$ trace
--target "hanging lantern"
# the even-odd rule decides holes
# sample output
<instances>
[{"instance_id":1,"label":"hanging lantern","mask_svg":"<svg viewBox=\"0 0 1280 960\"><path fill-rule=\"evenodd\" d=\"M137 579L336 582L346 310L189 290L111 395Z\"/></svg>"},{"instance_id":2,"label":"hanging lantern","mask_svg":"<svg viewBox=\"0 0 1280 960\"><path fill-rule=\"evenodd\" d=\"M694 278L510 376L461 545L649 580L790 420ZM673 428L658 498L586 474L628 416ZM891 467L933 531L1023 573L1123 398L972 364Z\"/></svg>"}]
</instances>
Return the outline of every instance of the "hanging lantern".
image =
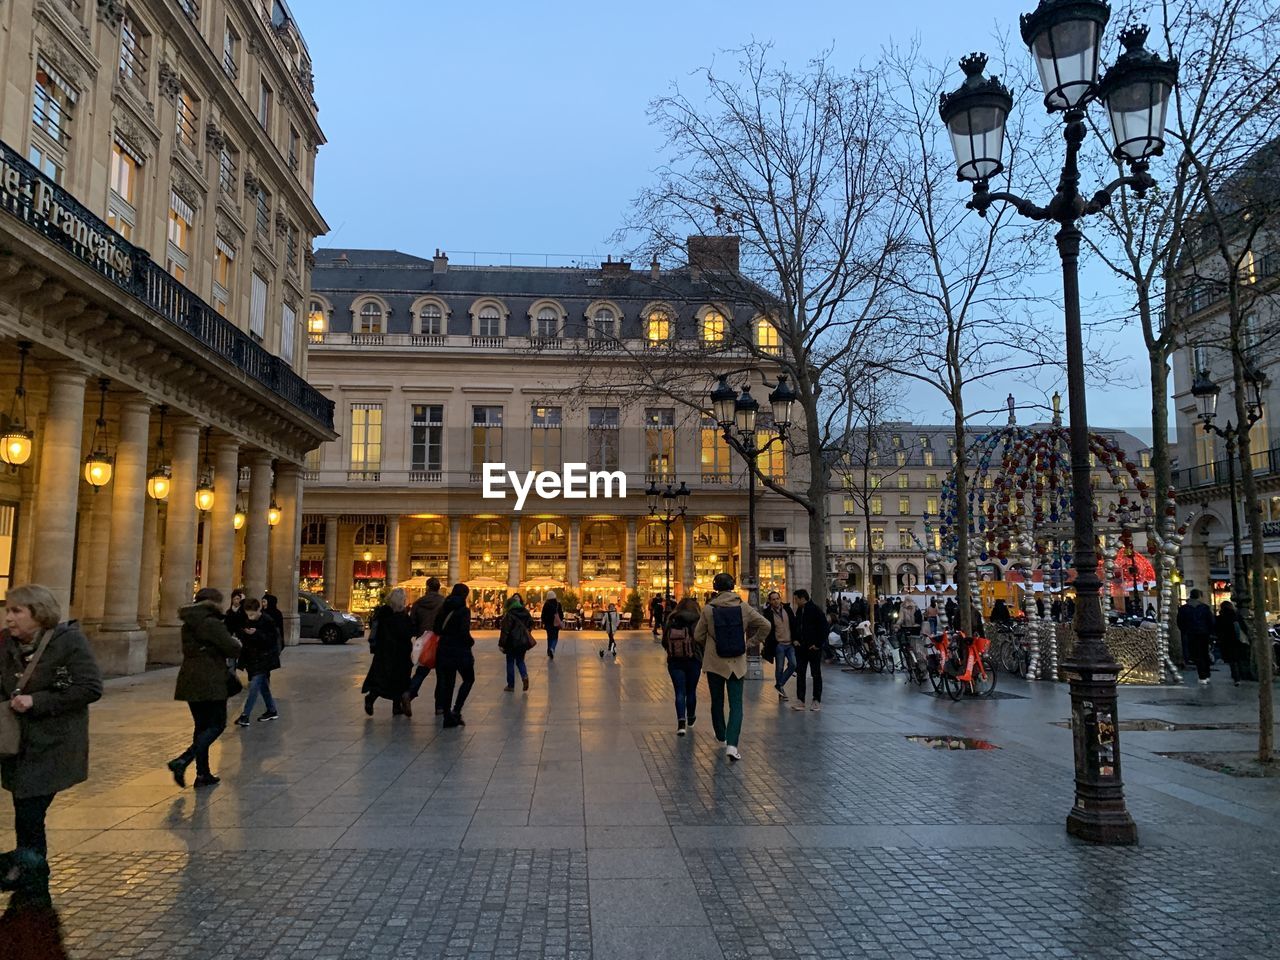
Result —
<instances>
[{"instance_id":1,"label":"hanging lantern","mask_svg":"<svg viewBox=\"0 0 1280 960\"><path fill-rule=\"evenodd\" d=\"M164 426L165 417L168 409L166 405L160 405L159 410L160 416L159 433L156 452L157 468L148 475L146 486L148 496L157 501L163 501L167 499L171 486L171 466L165 461Z\"/></svg>"},{"instance_id":2,"label":"hanging lantern","mask_svg":"<svg viewBox=\"0 0 1280 960\"><path fill-rule=\"evenodd\" d=\"M24 424L28 421L25 385L25 365L27 356L32 345L30 341L18 341L20 356L20 366L18 380L8 417L8 424L0 438L0 459L15 468L27 462L31 456L32 448L33 432L25 428ZM22 408L20 416L18 410L19 402Z\"/></svg>"},{"instance_id":3,"label":"hanging lantern","mask_svg":"<svg viewBox=\"0 0 1280 960\"><path fill-rule=\"evenodd\" d=\"M105 410L105 402L110 380L103 378L99 380L100 398L100 407L90 445L90 454L86 457L83 473L86 481L96 490L111 481L113 470L113 458L107 450L108 435L106 431Z\"/></svg>"},{"instance_id":4,"label":"hanging lantern","mask_svg":"<svg viewBox=\"0 0 1280 960\"><path fill-rule=\"evenodd\" d=\"M198 509L202 512L207 512L212 509L215 499L214 495L212 469L208 457L209 441L212 427L206 427L204 460L200 477L195 495L195 502Z\"/></svg>"},{"instance_id":5,"label":"hanging lantern","mask_svg":"<svg viewBox=\"0 0 1280 960\"><path fill-rule=\"evenodd\" d=\"M246 518L246 514L243 508L238 504L233 519L233 525L235 530L240 530L244 525Z\"/></svg>"},{"instance_id":6,"label":"hanging lantern","mask_svg":"<svg viewBox=\"0 0 1280 960\"><path fill-rule=\"evenodd\" d=\"M270 527L274 527L278 525L282 518L282 513L277 503L273 498L268 509L267 516L267 522Z\"/></svg>"}]
</instances>

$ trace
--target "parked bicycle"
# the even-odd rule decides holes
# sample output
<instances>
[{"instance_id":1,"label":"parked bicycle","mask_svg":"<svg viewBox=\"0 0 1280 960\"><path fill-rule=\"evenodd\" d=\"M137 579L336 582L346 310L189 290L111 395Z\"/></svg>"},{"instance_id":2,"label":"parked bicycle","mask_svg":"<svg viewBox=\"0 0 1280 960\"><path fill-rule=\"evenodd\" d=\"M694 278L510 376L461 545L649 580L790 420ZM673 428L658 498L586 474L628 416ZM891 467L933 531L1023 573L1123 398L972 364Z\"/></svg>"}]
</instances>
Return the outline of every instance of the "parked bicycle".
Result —
<instances>
[{"instance_id":1,"label":"parked bicycle","mask_svg":"<svg viewBox=\"0 0 1280 960\"><path fill-rule=\"evenodd\" d=\"M995 690L997 679L997 666L990 652L990 640L981 636L968 637L960 631L956 636L949 655L943 665L942 680L944 690L953 701L959 701L962 696L989 697Z\"/></svg>"},{"instance_id":2,"label":"parked bicycle","mask_svg":"<svg viewBox=\"0 0 1280 960\"><path fill-rule=\"evenodd\" d=\"M999 669L1024 679L1027 675L1031 658L1031 644L1024 626L997 625L991 629L990 646L990 656Z\"/></svg>"}]
</instances>

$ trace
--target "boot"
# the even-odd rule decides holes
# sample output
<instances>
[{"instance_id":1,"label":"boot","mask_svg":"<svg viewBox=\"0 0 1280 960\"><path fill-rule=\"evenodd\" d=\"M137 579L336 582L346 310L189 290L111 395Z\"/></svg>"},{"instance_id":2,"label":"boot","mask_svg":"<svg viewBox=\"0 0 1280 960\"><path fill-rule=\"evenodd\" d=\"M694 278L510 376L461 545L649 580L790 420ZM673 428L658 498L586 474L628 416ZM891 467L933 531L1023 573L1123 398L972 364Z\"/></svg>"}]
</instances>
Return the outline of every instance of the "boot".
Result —
<instances>
[{"instance_id":1,"label":"boot","mask_svg":"<svg viewBox=\"0 0 1280 960\"><path fill-rule=\"evenodd\" d=\"M529 687L529 680L527 676L522 678L523 688L524 691L528 691Z\"/></svg>"}]
</instances>

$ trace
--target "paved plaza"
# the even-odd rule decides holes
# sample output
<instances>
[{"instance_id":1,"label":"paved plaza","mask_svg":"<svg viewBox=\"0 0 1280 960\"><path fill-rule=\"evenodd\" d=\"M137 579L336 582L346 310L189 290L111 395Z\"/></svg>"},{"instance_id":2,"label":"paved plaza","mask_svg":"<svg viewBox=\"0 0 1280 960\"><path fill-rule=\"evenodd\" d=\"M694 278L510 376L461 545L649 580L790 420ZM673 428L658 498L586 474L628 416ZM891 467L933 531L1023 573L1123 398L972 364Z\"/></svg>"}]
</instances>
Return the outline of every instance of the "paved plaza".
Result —
<instances>
[{"instance_id":1,"label":"paved plaza","mask_svg":"<svg viewBox=\"0 0 1280 960\"><path fill-rule=\"evenodd\" d=\"M600 638L568 633L554 662L532 651L530 692L506 693L494 634L478 635L478 681L460 730L443 730L426 707L411 719L393 718L385 700L366 718L358 691L368 660L367 645L291 647L273 680L282 720L228 730L214 752L217 788L178 791L163 765L190 737L186 706L171 701L174 669L113 681L92 714L91 780L59 797L50 813L53 891L73 958L308 958L572 958L576 960L903 957L1274 957L1280 930L1280 782L1228 777L1161 755L1168 752L1249 750L1257 735L1245 729L1126 732L1122 738L1128 799L1142 838L1138 848L1102 850L1067 838L1062 824L1072 796L1067 689L1002 679L1003 699L956 704L920 692L897 678L827 671L823 713L798 713L779 705L770 683L748 683L742 763L731 766L714 746L703 684L698 723L688 738L677 739L663 654L646 634L625 634L617 661L599 658ZM1219 671L1209 689L1128 688L1122 692L1121 717L1217 725L1256 722L1254 686L1232 688ZM998 750L933 750L906 737L941 733L983 738Z\"/></svg>"}]
</instances>

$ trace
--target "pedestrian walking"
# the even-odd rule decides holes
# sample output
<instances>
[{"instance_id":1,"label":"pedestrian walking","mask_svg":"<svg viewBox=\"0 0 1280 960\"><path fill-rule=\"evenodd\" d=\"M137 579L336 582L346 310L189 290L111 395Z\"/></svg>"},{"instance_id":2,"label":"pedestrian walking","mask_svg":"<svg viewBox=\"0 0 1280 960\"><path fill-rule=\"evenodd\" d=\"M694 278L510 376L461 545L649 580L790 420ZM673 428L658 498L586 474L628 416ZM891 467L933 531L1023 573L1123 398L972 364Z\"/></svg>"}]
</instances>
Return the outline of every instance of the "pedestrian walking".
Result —
<instances>
[{"instance_id":1,"label":"pedestrian walking","mask_svg":"<svg viewBox=\"0 0 1280 960\"><path fill-rule=\"evenodd\" d=\"M285 631L284 616L279 606L278 597L270 593L264 593L262 600L262 609L263 615L272 621L275 627L277 634L280 639L280 645L283 649L285 638Z\"/></svg>"},{"instance_id":2,"label":"pedestrian walking","mask_svg":"<svg viewBox=\"0 0 1280 960\"><path fill-rule=\"evenodd\" d=\"M1202 595L1200 589L1192 589L1190 593L1188 602L1179 609L1177 617L1178 626L1189 647L1192 658L1196 663L1199 682L1202 687L1210 683L1211 665L1209 648L1215 628L1214 613L1201 599Z\"/></svg>"},{"instance_id":3,"label":"pedestrian walking","mask_svg":"<svg viewBox=\"0 0 1280 960\"><path fill-rule=\"evenodd\" d=\"M221 780L212 773L209 762L209 749L225 729L227 722L227 702L234 686L238 692L239 682L228 668L228 661L239 656L242 645L227 629L222 608L223 596L220 590L206 586L196 594L194 603L179 609L183 658L176 681L174 699L187 702L194 725L192 742L185 751L166 764L178 786L185 787L186 770L192 762L196 763L197 775L194 782L196 787L213 786Z\"/></svg>"},{"instance_id":4,"label":"pedestrian walking","mask_svg":"<svg viewBox=\"0 0 1280 960\"><path fill-rule=\"evenodd\" d=\"M609 653L616 658L617 653L616 632L620 627L621 619L615 603L609 603L607 610L603 615L601 625L607 636L607 648ZM606 652L602 650L600 654L602 660Z\"/></svg>"},{"instance_id":5,"label":"pedestrian walking","mask_svg":"<svg viewBox=\"0 0 1280 960\"><path fill-rule=\"evenodd\" d=\"M241 588L232 589L229 605L224 615L224 622L228 631L234 635L236 631L245 618L243 607L245 593Z\"/></svg>"},{"instance_id":6,"label":"pedestrian walking","mask_svg":"<svg viewBox=\"0 0 1280 960\"><path fill-rule=\"evenodd\" d=\"M707 677L711 701L712 722L718 746L723 745L730 762L742 759L738 746L742 723L742 699L746 669L746 648L749 643L763 643L770 630L769 621L734 592L735 580L731 574L722 571L713 578L714 596L702 610L695 630L695 641L702 649L702 665ZM728 701L728 718L726 724L725 713L726 694Z\"/></svg>"},{"instance_id":7,"label":"pedestrian walking","mask_svg":"<svg viewBox=\"0 0 1280 960\"><path fill-rule=\"evenodd\" d=\"M702 669L701 650L694 639L700 616L699 606L693 596L682 599L670 616L664 619L662 645L667 654L667 667L673 686L677 725L676 735L683 738L696 719L696 705L697 687Z\"/></svg>"},{"instance_id":8,"label":"pedestrian walking","mask_svg":"<svg viewBox=\"0 0 1280 960\"><path fill-rule=\"evenodd\" d=\"M499 647L506 656L506 682L505 691L510 692L514 690L514 681L517 668L522 679L523 690L529 690L528 673L525 658L527 652L536 642L532 634L533 619L524 605L522 597L517 593L507 599L506 608L500 626Z\"/></svg>"},{"instance_id":9,"label":"pedestrian walking","mask_svg":"<svg viewBox=\"0 0 1280 960\"><path fill-rule=\"evenodd\" d=\"M1223 660L1227 662L1234 686L1239 686L1240 680L1248 678L1249 647L1238 612L1230 600L1226 600L1221 603L1215 623L1215 632Z\"/></svg>"},{"instance_id":10,"label":"pedestrian walking","mask_svg":"<svg viewBox=\"0 0 1280 960\"><path fill-rule=\"evenodd\" d=\"M806 672L813 677L813 700L811 709L818 712L821 708L823 646L829 631L827 620L812 601L807 590L797 589L793 594L794 620L794 639L797 654L796 693L797 702L791 708L797 711L805 710L806 692Z\"/></svg>"},{"instance_id":11,"label":"pedestrian walking","mask_svg":"<svg viewBox=\"0 0 1280 960\"><path fill-rule=\"evenodd\" d=\"M466 599L470 591L466 583L455 583L438 613L434 629L438 636L436 701L439 713L443 714L443 727L447 729L465 725L461 711L475 680L473 647L474 643L470 630L471 619ZM460 676L462 682L455 702L453 698L454 685Z\"/></svg>"},{"instance_id":12,"label":"pedestrian walking","mask_svg":"<svg viewBox=\"0 0 1280 960\"><path fill-rule=\"evenodd\" d=\"M560 630L563 626L563 609L554 591L547 591L540 615L541 622L547 634L548 658L554 660Z\"/></svg>"},{"instance_id":13,"label":"pedestrian walking","mask_svg":"<svg viewBox=\"0 0 1280 960\"><path fill-rule=\"evenodd\" d=\"M0 649L0 708L16 714L20 735L17 754L0 762L0 780L13 797L15 850L0 855L0 889L15 891L9 905L50 906L46 814L57 794L87 779L89 738L88 706L100 698L103 689L100 671L86 639L75 620L62 622L60 604L49 589L36 583L8 589L5 601L3 642Z\"/></svg>"},{"instance_id":14,"label":"pedestrian walking","mask_svg":"<svg viewBox=\"0 0 1280 960\"><path fill-rule=\"evenodd\" d=\"M771 591L768 595L764 615L770 622L771 630L766 642L766 646L774 646L775 686L780 703L788 700L785 690L785 685L796 672L797 662L793 639L794 629L794 615L792 609L782 602L779 592Z\"/></svg>"},{"instance_id":15,"label":"pedestrian walking","mask_svg":"<svg viewBox=\"0 0 1280 960\"><path fill-rule=\"evenodd\" d=\"M959 605L953 597L949 597L944 604L944 610L946 617L948 627L953 630L958 629L959 625L958 620Z\"/></svg>"},{"instance_id":16,"label":"pedestrian walking","mask_svg":"<svg viewBox=\"0 0 1280 960\"><path fill-rule=\"evenodd\" d=\"M440 590L441 584L438 578L431 576L426 582L426 593L415 601L409 611L413 622L413 633L416 638L433 629L435 618L443 604L445 599ZM410 682L410 700L416 699L419 695L421 687L431 671L431 667L416 665Z\"/></svg>"},{"instance_id":17,"label":"pedestrian walking","mask_svg":"<svg viewBox=\"0 0 1280 960\"><path fill-rule=\"evenodd\" d=\"M938 633L939 621L941 614L935 599L931 598L928 605L923 612L922 617L922 625L928 629L928 635L933 636Z\"/></svg>"},{"instance_id":18,"label":"pedestrian walking","mask_svg":"<svg viewBox=\"0 0 1280 960\"><path fill-rule=\"evenodd\" d=\"M243 602L244 620L234 633L242 648L239 660L239 667L245 670L250 680L244 706L235 723L240 727L249 727L251 712L259 697L263 699L265 711L258 719L261 723L276 720L279 716L270 686L271 672L280 668L280 651L282 640L274 621L264 614L261 602L253 598L246 598Z\"/></svg>"},{"instance_id":19,"label":"pedestrian walking","mask_svg":"<svg viewBox=\"0 0 1280 960\"><path fill-rule=\"evenodd\" d=\"M993 604L990 620L993 624L1000 626L1009 626L1012 622L1012 616L1004 600L999 598Z\"/></svg>"},{"instance_id":20,"label":"pedestrian walking","mask_svg":"<svg viewBox=\"0 0 1280 960\"><path fill-rule=\"evenodd\" d=\"M403 588L397 587L388 594L386 602L375 609L371 617L372 629L376 636L372 662L361 689L364 694L364 708L367 715L373 716L375 702L380 698L391 700L393 716L412 716L410 685L411 654L414 636L414 626L407 609L407 597Z\"/></svg>"}]
</instances>

